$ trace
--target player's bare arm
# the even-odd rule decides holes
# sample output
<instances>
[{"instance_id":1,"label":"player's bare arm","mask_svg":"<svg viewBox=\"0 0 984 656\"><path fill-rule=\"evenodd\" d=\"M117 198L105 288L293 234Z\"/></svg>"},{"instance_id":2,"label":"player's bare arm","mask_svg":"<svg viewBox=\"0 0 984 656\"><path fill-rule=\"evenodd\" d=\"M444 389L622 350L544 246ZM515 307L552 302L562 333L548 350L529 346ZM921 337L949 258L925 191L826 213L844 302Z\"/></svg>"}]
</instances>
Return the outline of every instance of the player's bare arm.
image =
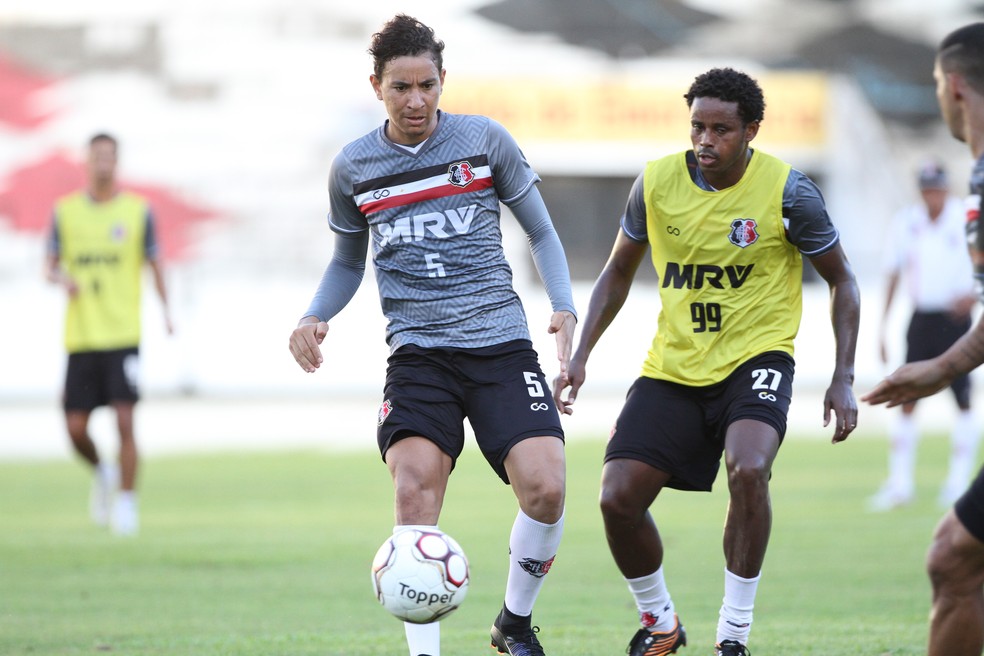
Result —
<instances>
[{"instance_id":1,"label":"player's bare arm","mask_svg":"<svg viewBox=\"0 0 984 656\"><path fill-rule=\"evenodd\" d=\"M147 263L152 272L155 287L161 302L166 332L170 335L174 333L174 328L172 319L170 313L167 289L161 264L158 259L150 259Z\"/></svg>"},{"instance_id":2,"label":"player's bare arm","mask_svg":"<svg viewBox=\"0 0 984 656\"><path fill-rule=\"evenodd\" d=\"M578 346L571 359L566 382L558 377L554 384L554 399L562 414L571 414L579 390L585 379L587 359L603 333L615 318L625 301L637 270L648 249L648 243L632 240L619 229L611 254L592 291L587 316L583 323ZM562 393L569 386L569 391L565 400Z\"/></svg>"},{"instance_id":3,"label":"player's bare arm","mask_svg":"<svg viewBox=\"0 0 984 656\"><path fill-rule=\"evenodd\" d=\"M74 297L78 292L78 287L75 281L61 266L60 261L57 255L47 255L45 278L50 282L58 285L64 288L70 297Z\"/></svg>"},{"instance_id":4,"label":"player's bare arm","mask_svg":"<svg viewBox=\"0 0 984 656\"><path fill-rule=\"evenodd\" d=\"M290 351L298 365L305 371L309 373L315 372L323 362L323 357L320 347L328 332L328 324L313 316L306 316L299 321L298 325L291 334L289 341Z\"/></svg>"},{"instance_id":5,"label":"player's bare arm","mask_svg":"<svg viewBox=\"0 0 984 656\"><path fill-rule=\"evenodd\" d=\"M856 280L842 247L838 244L828 252L811 259L812 264L830 288L831 319L835 340L835 366L831 381L824 398L824 427L830 425L832 412L835 417L833 443L844 441L856 427L858 410L853 390L854 376L854 364L860 314L860 296Z\"/></svg>"},{"instance_id":6,"label":"player's bare arm","mask_svg":"<svg viewBox=\"0 0 984 656\"><path fill-rule=\"evenodd\" d=\"M872 390L862 397L862 401L874 405L886 403L888 407L896 407L931 395L947 387L957 377L969 372L984 363L984 322L978 321L974 328L958 340L954 345L941 355L929 360L914 362L904 365L883 380Z\"/></svg>"}]
</instances>

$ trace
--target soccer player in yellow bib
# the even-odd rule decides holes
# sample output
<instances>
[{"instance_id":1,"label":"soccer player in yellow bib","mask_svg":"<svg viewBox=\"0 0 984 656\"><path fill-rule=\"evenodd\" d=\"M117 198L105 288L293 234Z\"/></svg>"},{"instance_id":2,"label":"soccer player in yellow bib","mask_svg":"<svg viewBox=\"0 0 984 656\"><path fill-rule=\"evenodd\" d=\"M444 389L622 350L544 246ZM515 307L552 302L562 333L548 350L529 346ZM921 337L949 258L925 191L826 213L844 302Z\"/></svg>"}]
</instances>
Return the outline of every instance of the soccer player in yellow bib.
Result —
<instances>
[{"instance_id":1,"label":"soccer player in yellow bib","mask_svg":"<svg viewBox=\"0 0 984 656\"><path fill-rule=\"evenodd\" d=\"M68 358L63 403L67 428L74 449L95 470L90 505L93 520L102 526L108 523L116 534L133 535L139 530L135 486L139 456L134 435L134 406L138 399L137 370L141 329L140 320L141 276L144 263L152 270L156 289L163 304L166 330L172 332L165 284L160 263L153 219L147 202L139 196L116 188L117 144L115 137L102 133L90 138L87 164L88 188L59 199L55 205L47 257L47 279L64 287L68 295L64 334ZM120 440L119 468L101 458L88 430L89 416L95 408L109 404L115 410Z\"/></svg>"},{"instance_id":2,"label":"soccer player in yellow bib","mask_svg":"<svg viewBox=\"0 0 984 656\"><path fill-rule=\"evenodd\" d=\"M629 643L629 656L659 656L676 652L687 640L663 576L663 544L649 508L663 488L710 491L724 454L730 498L724 530L725 572L724 597L719 616L715 653L724 656L746 656L755 596L771 527L769 484L772 465L785 433L793 376L793 343L801 316L802 255L806 255L829 286L835 345L833 377L824 399L824 426L836 415L833 442L844 441L855 427L858 410L852 389L860 304L857 283L815 184L788 164L750 147L764 117L764 96L755 79L733 69L713 69L697 77L684 97L690 109L692 149L649 162L632 189L609 260L595 284L577 348L570 363L567 399L563 398L564 381L555 383L556 405L569 415L585 376L589 354L624 303L638 267L649 249L659 278L661 305L657 331L639 377L630 389L606 450L600 502L610 550L634 597L642 624Z\"/></svg>"}]
</instances>

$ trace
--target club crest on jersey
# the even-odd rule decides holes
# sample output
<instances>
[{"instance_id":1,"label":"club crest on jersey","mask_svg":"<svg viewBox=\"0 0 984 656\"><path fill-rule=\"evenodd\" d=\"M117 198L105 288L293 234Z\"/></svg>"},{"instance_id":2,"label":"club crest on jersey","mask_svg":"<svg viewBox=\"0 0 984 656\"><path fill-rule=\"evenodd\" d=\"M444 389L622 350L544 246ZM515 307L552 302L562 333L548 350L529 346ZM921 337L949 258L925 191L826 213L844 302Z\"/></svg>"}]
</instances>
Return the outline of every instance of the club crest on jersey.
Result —
<instances>
[{"instance_id":1,"label":"club crest on jersey","mask_svg":"<svg viewBox=\"0 0 984 656\"><path fill-rule=\"evenodd\" d=\"M393 408L390 400L386 399L381 405L378 412L378 425L382 425L391 413Z\"/></svg>"},{"instance_id":2,"label":"club crest on jersey","mask_svg":"<svg viewBox=\"0 0 984 656\"><path fill-rule=\"evenodd\" d=\"M758 240L759 236L756 229L758 225L753 219L734 219L731 224L731 231L729 235L729 241L740 248L744 248L754 243Z\"/></svg>"},{"instance_id":3,"label":"club crest on jersey","mask_svg":"<svg viewBox=\"0 0 984 656\"><path fill-rule=\"evenodd\" d=\"M472 182L476 177L471 165L468 161L454 162L450 165L448 171L449 175L448 180L452 185L463 188Z\"/></svg>"}]
</instances>

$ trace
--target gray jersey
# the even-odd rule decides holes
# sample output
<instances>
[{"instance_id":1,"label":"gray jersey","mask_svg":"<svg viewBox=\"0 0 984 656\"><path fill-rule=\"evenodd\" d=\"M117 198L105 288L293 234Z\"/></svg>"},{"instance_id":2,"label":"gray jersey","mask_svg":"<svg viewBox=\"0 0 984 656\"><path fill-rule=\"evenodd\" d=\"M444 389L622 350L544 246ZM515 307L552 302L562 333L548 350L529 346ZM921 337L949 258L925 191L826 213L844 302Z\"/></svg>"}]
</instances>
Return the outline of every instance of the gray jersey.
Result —
<instances>
[{"instance_id":1,"label":"gray jersey","mask_svg":"<svg viewBox=\"0 0 984 656\"><path fill-rule=\"evenodd\" d=\"M440 113L438 127L418 151L411 152L387 140L384 126L344 147L331 168L329 224L334 231L344 234L370 233L372 256L382 309L388 320L387 341L393 350L410 343L425 347L477 348L519 339L530 340L525 313L512 284L512 272L503 254L499 202L508 205L522 201L539 179L510 135L499 125L486 117Z\"/></svg>"},{"instance_id":2,"label":"gray jersey","mask_svg":"<svg viewBox=\"0 0 984 656\"><path fill-rule=\"evenodd\" d=\"M787 239L807 257L814 257L827 252L838 243L839 235L828 215L822 195L814 182L799 170L791 169L783 191L782 206L783 220L787 233ZM633 185L621 222L622 230L634 241L647 241L646 209L642 173ZM714 191L702 177L691 152L687 153L687 161L695 184L705 190Z\"/></svg>"}]
</instances>

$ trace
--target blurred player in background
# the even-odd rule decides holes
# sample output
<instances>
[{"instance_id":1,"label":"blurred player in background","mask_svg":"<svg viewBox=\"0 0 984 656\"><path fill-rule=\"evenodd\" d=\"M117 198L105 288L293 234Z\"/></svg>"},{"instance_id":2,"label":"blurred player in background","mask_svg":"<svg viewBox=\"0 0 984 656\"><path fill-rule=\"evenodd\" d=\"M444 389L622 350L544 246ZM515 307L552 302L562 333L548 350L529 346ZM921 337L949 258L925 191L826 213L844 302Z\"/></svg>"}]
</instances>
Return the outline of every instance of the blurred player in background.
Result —
<instances>
[{"instance_id":1,"label":"blurred player in background","mask_svg":"<svg viewBox=\"0 0 984 656\"><path fill-rule=\"evenodd\" d=\"M906 363L940 355L971 328L971 310L977 301L973 291L972 267L966 244L966 215L964 203L950 193L946 170L937 162L929 161L919 169L918 182L922 201L905 208L895 217L889 237L887 289L880 333L880 353L883 364L888 362L887 327L891 308L900 279L904 280L913 310L906 336ZM916 402L904 404L890 431L889 473L886 481L867 504L872 511L886 511L908 503L913 500L918 428L914 412ZM966 489L974 469L979 432L971 406L971 382L968 374L955 378L950 386L959 410L951 435L951 452L948 476L939 493L939 503L947 508Z\"/></svg>"},{"instance_id":2,"label":"blurred player in background","mask_svg":"<svg viewBox=\"0 0 984 656\"><path fill-rule=\"evenodd\" d=\"M933 591L928 656L980 656L984 647L984 471L982 467L968 489L942 518L936 529L927 559L927 568ZM967 143L976 162L971 174L971 199L968 205L968 230L978 285L984 280L984 230L979 229L979 220L984 207L984 48L984 23L974 23L955 30L943 39L938 50L934 70L941 113L953 136ZM978 320L973 328L944 353L932 359L906 364L890 375L862 399L873 404L888 402L889 407L907 404L940 391L984 362L984 320Z\"/></svg>"},{"instance_id":3,"label":"blurred player in background","mask_svg":"<svg viewBox=\"0 0 984 656\"><path fill-rule=\"evenodd\" d=\"M437 109L446 73L442 64L444 44L427 25L401 13L371 38L374 69L369 81L390 117L382 127L345 146L331 167L329 227L335 232L335 249L313 301L289 339L291 352L304 371L313 372L324 362L320 348L333 317L350 301L361 283L369 243L391 350L376 438L395 485L396 531L406 525L436 528L450 473L464 445L463 420L468 417L485 458L503 481L511 484L520 506L509 540L509 567L504 604L491 629L492 645L504 654L535 656L544 653L531 622L532 607L557 551L562 534L565 492L565 460L560 419L530 340L526 319L501 243L500 202L508 206L527 235L533 257L553 306L548 331L556 335L561 380L565 380L576 321L565 254L535 183L540 180L504 127L484 117L448 114ZM439 656L439 623L405 626L411 656Z\"/></svg>"},{"instance_id":4,"label":"blurred player in background","mask_svg":"<svg viewBox=\"0 0 984 656\"><path fill-rule=\"evenodd\" d=\"M649 249L660 280L661 307L657 331L640 376L631 387L608 444L602 478L601 507L610 550L637 604L641 625L628 646L629 656L659 656L676 652L687 640L664 579L662 540L649 509L663 488L710 491L724 453L730 497L724 532L725 590L718 623L715 653L722 656L746 655L756 593L771 528L769 487L772 465L784 436L793 380L793 344L801 316L802 255L806 255L829 286L836 350L832 380L824 399L824 425L836 414L833 442L844 441L856 426L857 409L852 389L859 310L858 286L816 185L803 174L777 159L750 147L764 116L764 98L757 81L733 69L714 69L697 77L685 96L690 112L692 149L650 162L632 188L610 258L595 284L580 339L570 365L568 398L562 399L563 381L556 382L555 400L568 414L585 379L588 356L623 304L640 263Z\"/></svg>"},{"instance_id":5,"label":"blurred player in background","mask_svg":"<svg viewBox=\"0 0 984 656\"><path fill-rule=\"evenodd\" d=\"M163 305L167 332L172 330L154 222L148 203L141 196L118 189L116 181L118 146L116 139L108 134L96 134L89 142L87 162L88 187L56 201L49 240L46 271L48 280L63 287L68 295L65 328L65 344L69 355L63 401L67 429L75 450L95 471L89 507L94 521L102 526L108 522L116 534L133 535L139 530L136 485L138 450L134 434L134 408L138 398L138 360L141 331L141 297L143 265L148 264L153 274L155 287ZM115 410L120 441L119 467L100 456L87 428L92 410L107 404Z\"/></svg>"}]
</instances>

